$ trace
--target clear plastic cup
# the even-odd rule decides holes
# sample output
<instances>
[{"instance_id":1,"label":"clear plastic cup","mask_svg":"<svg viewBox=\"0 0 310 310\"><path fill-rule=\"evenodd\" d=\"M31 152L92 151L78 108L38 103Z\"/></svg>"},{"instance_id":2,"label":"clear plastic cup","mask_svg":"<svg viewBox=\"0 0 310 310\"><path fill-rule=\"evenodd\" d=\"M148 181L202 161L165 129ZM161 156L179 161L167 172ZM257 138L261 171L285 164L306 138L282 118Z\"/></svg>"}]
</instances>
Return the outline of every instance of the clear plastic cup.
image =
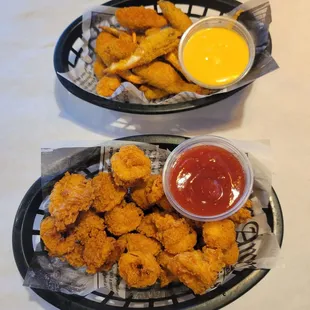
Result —
<instances>
[{"instance_id":1,"label":"clear plastic cup","mask_svg":"<svg viewBox=\"0 0 310 310\"><path fill-rule=\"evenodd\" d=\"M231 86L235 84L245 77L251 68L254 62L255 56L255 45L252 37L250 33L243 24L232 18L224 16L212 16L210 17L206 17L199 20L186 30L181 39L179 46L178 52L178 56L182 70L182 71L188 79L201 86L202 87L210 89L222 89ZM184 64L183 53L185 45L193 34L201 30L207 28L224 28L233 30L237 32L246 42L248 46L249 50L249 61L246 68L240 76L232 82L228 84L218 86L212 85L208 85L198 80L189 73Z\"/></svg>"},{"instance_id":2,"label":"clear plastic cup","mask_svg":"<svg viewBox=\"0 0 310 310\"><path fill-rule=\"evenodd\" d=\"M221 137L208 135L188 139L179 145L171 152L166 161L163 171L163 186L166 197L175 210L184 216L194 220L207 222L208 221L216 221L221 220L230 216L239 210L243 206L244 206L252 191L254 176L251 164L248 159L246 154L241 151L228 140ZM199 146L204 146L207 145L217 146L231 153L240 163L244 173L245 181L245 187L243 193L239 197L235 205L227 211L223 213L211 216L203 216L192 213L182 207L173 196L170 190L170 185L171 169L173 166L184 152L192 148Z\"/></svg>"}]
</instances>

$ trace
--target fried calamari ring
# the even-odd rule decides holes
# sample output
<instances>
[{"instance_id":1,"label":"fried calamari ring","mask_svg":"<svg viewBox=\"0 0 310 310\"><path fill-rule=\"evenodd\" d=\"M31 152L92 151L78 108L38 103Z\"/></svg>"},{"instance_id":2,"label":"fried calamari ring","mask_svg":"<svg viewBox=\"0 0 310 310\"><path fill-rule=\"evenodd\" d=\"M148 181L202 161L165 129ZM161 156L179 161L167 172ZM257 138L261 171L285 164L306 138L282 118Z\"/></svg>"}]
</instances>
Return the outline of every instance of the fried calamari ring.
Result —
<instances>
[{"instance_id":1,"label":"fried calamari ring","mask_svg":"<svg viewBox=\"0 0 310 310\"><path fill-rule=\"evenodd\" d=\"M123 203L123 204L114 208L110 211L105 214L105 221L108 229L113 235L119 236L134 230L139 226L143 217L143 211L139 208L133 203Z\"/></svg>"},{"instance_id":2,"label":"fried calamari ring","mask_svg":"<svg viewBox=\"0 0 310 310\"><path fill-rule=\"evenodd\" d=\"M126 190L120 187L118 187L114 184L112 176L110 173L100 172L97 176L93 178L92 183L94 190L95 200L94 198L93 206L97 212L103 212L112 210L113 208L121 203L126 193Z\"/></svg>"},{"instance_id":3,"label":"fried calamari ring","mask_svg":"<svg viewBox=\"0 0 310 310\"><path fill-rule=\"evenodd\" d=\"M124 279L129 287L142 288L155 284L160 275L161 270L154 256L149 253L145 253L138 251L135 251L126 253L121 256L118 264L119 266L119 272L120 276Z\"/></svg>"},{"instance_id":4,"label":"fried calamari ring","mask_svg":"<svg viewBox=\"0 0 310 310\"><path fill-rule=\"evenodd\" d=\"M145 156L144 152L134 145L127 145L121 147L119 151L112 156L111 161L111 166L113 171L113 175L115 183L119 186L130 187L139 185L147 180L151 173L151 162L149 158Z\"/></svg>"}]
</instances>

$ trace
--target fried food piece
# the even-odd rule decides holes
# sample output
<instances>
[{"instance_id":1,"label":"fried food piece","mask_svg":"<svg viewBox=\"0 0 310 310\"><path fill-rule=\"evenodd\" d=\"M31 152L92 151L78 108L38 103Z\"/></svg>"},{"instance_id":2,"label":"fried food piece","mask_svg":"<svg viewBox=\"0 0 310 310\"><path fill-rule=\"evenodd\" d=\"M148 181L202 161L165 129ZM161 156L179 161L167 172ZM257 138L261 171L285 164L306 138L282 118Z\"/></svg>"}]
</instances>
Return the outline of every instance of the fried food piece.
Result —
<instances>
[{"instance_id":1,"label":"fried food piece","mask_svg":"<svg viewBox=\"0 0 310 310\"><path fill-rule=\"evenodd\" d=\"M252 212L248 209L252 207L252 201L250 200L248 200L244 206L235 213L228 218L233 221L236 225L238 225L245 222L252 217L251 213Z\"/></svg>"},{"instance_id":2,"label":"fried food piece","mask_svg":"<svg viewBox=\"0 0 310 310\"><path fill-rule=\"evenodd\" d=\"M167 25L166 19L162 16L157 14L156 10L144 8L143 6L137 7L131 7L120 8L116 10L115 15L119 23L122 27L127 28L133 30L144 30L149 28L154 27L160 28Z\"/></svg>"},{"instance_id":3,"label":"fried food piece","mask_svg":"<svg viewBox=\"0 0 310 310\"><path fill-rule=\"evenodd\" d=\"M62 256L74 250L75 244L75 240L73 236L68 236L70 237L65 238L57 231L55 218L49 216L42 220L40 227L40 236L48 250L50 256Z\"/></svg>"},{"instance_id":4,"label":"fried food piece","mask_svg":"<svg viewBox=\"0 0 310 310\"><path fill-rule=\"evenodd\" d=\"M124 79L134 84L141 84L145 83L144 79L134 74L129 70L124 70L126 71L122 71L118 72L118 75L122 77Z\"/></svg>"},{"instance_id":5,"label":"fried food piece","mask_svg":"<svg viewBox=\"0 0 310 310\"><path fill-rule=\"evenodd\" d=\"M99 269L102 271L109 271L115 263L117 263L120 257L124 251L124 249L121 243L119 240L115 240L117 241L114 244L114 248L109 256L102 267Z\"/></svg>"},{"instance_id":6,"label":"fried food piece","mask_svg":"<svg viewBox=\"0 0 310 310\"><path fill-rule=\"evenodd\" d=\"M151 237L157 239L157 229L154 222L154 218L158 215L156 213L152 213L150 214L145 216L142 220L140 224L137 229L137 231L147 236L147 237Z\"/></svg>"},{"instance_id":7,"label":"fried food piece","mask_svg":"<svg viewBox=\"0 0 310 310\"><path fill-rule=\"evenodd\" d=\"M157 214L154 218L154 222L157 229L156 237L164 246L166 251L172 254L175 254L191 250L193 249L197 242L197 235L195 231L188 225L184 219L175 219L172 215L168 214L163 215Z\"/></svg>"},{"instance_id":8,"label":"fried food piece","mask_svg":"<svg viewBox=\"0 0 310 310\"><path fill-rule=\"evenodd\" d=\"M121 84L121 80L120 79L117 75L109 74L100 79L96 86L96 91L98 95L106 97L111 97L114 92Z\"/></svg>"},{"instance_id":9,"label":"fried food piece","mask_svg":"<svg viewBox=\"0 0 310 310\"><path fill-rule=\"evenodd\" d=\"M165 90L161 90L161 89L146 85L142 85L139 89L140 91L144 92L144 94L147 100L153 100L160 99L169 95Z\"/></svg>"},{"instance_id":10,"label":"fried food piece","mask_svg":"<svg viewBox=\"0 0 310 310\"><path fill-rule=\"evenodd\" d=\"M119 151L112 156L111 161L111 166L113 171L113 175L115 183L119 186L129 187L139 185L147 180L151 173L151 162L149 158L145 156L144 152L134 145L127 145L121 147Z\"/></svg>"},{"instance_id":11,"label":"fried food piece","mask_svg":"<svg viewBox=\"0 0 310 310\"><path fill-rule=\"evenodd\" d=\"M163 196L157 203L158 206L168 212L170 212L174 211L174 209L169 202L166 196Z\"/></svg>"},{"instance_id":12,"label":"fried food piece","mask_svg":"<svg viewBox=\"0 0 310 310\"><path fill-rule=\"evenodd\" d=\"M131 196L134 202L141 208L145 210L149 208L151 206L155 204L163 197L164 193L162 185L162 179L161 175L151 175L144 184L140 186L133 189Z\"/></svg>"},{"instance_id":13,"label":"fried food piece","mask_svg":"<svg viewBox=\"0 0 310 310\"><path fill-rule=\"evenodd\" d=\"M95 61L93 65L93 67L94 73L97 79L99 80L105 75L104 72L103 72L106 67L99 56L97 56Z\"/></svg>"},{"instance_id":14,"label":"fried food piece","mask_svg":"<svg viewBox=\"0 0 310 310\"><path fill-rule=\"evenodd\" d=\"M236 237L235 225L232 221L228 219L223 219L225 220L211 222L207 222L203 224L203 238L208 248L218 248L224 250L229 249L235 241Z\"/></svg>"},{"instance_id":15,"label":"fried food piece","mask_svg":"<svg viewBox=\"0 0 310 310\"><path fill-rule=\"evenodd\" d=\"M234 242L230 248L226 250L223 251L224 257L224 261L226 265L233 265L236 263L237 263L239 256L239 250L237 242Z\"/></svg>"},{"instance_id":16,"label":"fried food piece","mask_svg":"<svg viewBox=\"0 0 310 310\"><path fill-rule=\"evenodd\" d=\"M119 240L125 244L125 248L127 248L128 252L138 251L145 252L152 254L154 256L158 255L161 250L161 246L159 242L151 238L146 237L145 235L140 234L136 234L130 233L132 234L126 234L120 237Z\"/></svg>"},{"instance_id":17,"label":"fried food piece","mask_svg":"<svg viewBox=\"0 0 310 310\"><path fill-rule=\"evenodd\" d=\"M136 207L134 203L123 203L123 205L118 206L114 208L110 211L105 214L105 221L108 229L113 235L119 236L134 230L139 226L143 217L143 212L140 208Z\"/></svg>"},{"instance_id":18,"label":"fried food piece","mask_svg":"<svg viewBox=\"0 0 310 310\"><path fill-rule=\"evenodd\" d=\"M221 270L224 267L225 263L225 258L221 249L214 249L206 247L203 247L202 250L204 257L211 265L212 263L213 268L217 270Z\"/></svg>"},{"instance_id":19,"label":"fried food piece","mask_svg":"<svg viewBox=\"0 0 310 310\"><path fill-rule=\"evenodd\" d=\"M131 56L118 62L115 62L106 69L105 72L112 73L131 69L149 63L158 57L168 53L173 50L178 46L180 33L172 28L168 27L157 32L145 37Z\"/></svg>"},{"instance_id":20,"label":"fried food piece","mask_svg":"<svg viewBox=\"0 0 310 310\"><path fill-rule=\"evenodd\" d=\"M169 62L172 66L180 72L182 73L182 69L178 59L178 51L176 48L175 50L169 53L164 56L165 60Z\"/></svg>"},{"instance_id":21,"label":"fried food piece","mask_svg":"<svg viewBox=\"0 0 310 310\"><path fill-rule=\"evenodd\" d=\"M200 93L202 89L198 85L187 83L184 81L171 65L160 61L155 61L151 63L133 69L133 72L144 79L146 83L157 88L164 90L169 94L176 94L185 91Z\"/></svg>"},{"instance_id":22,"label":"fried food piece","mask_svg":"<svg viewBox=\"0 0 310 310\"><path fill-rule=\"evenodd\" d=\"M97 235L90 238L86 241L84 250L83 254L83 258L86 264L87 268L86 272L92 274L93 274L101 270L102 267L108 259L112 252L113 252L116 240L110 237L107 237L105 231L99 231Z\"/></svg>"},{"instance_id":23,"label":"fried food piece","mask_svg":"<svg viewBox=\"0 0 310 310\"><path fill-rule=\"evenodd\" d=\"M149 253L145 253L138 251L134 251L126 253L121 256L118 264L119 266L119 272L120 276L124 279L129 287L142 288L153 285L157 280L160 274L160 268L154 256Z\"/></svg>"},{"instance_id":24,"label":"fried food piece","mask_svg":"<svg viewBox=\"0 0 310 310\"><path fill-rule=\"evenodd\" d=\"M102 29L102 30L116 37L121 39L122 40L129 42L134 42L131 35L130 34L126 32L113 27L101 26L98 27Z\"/></svg>"},{"instance_id":25,"label":"fried food piece","mask_svg":"<svg viewBox=\"0 0 310 310\"><path fill-rule=\"evenodd\" d=\"M159 1L158 4L161 9L164 16L172 26L174 28L181 32L183 34L192 24L192 22L190 18L180 9L175 6L172 2L168 1Z\"/></svg>"},{"instance_id":26,"label":"fried food piece","mask_svg":"<svg viewBox=\"0 0 310 310\"><path fill-rule=\"evenodd\" d=\"M145 35L148 36L149 36L158 32L162 29L158 28L151 28L149 29L148 29L145 31Z\"/></svg>"},{"instance_id":27,"label":"fried food piece","mask_svg":"<svg viewBox=\"0 0 310 310\"><path fill-rule=\"evenodd\" d=\"M76 268L78 268L84 266L85 264L83 257L84 246L80 244L76 243L73 250L69 253L65 255L65 258L70 265Z\"/></svg>"},{"instance_id":28,"label":"fried food piece","mask_svg":"<svg viewBox=\"0 0 310 310\"><path fill-rule=\"evenodd\" d=\"M112 210L116 206L120 204L124 198L126 194L125 188L117 187L114 183L111 173L100 172L97 176L93 178L92 183L94 190L94 194L95 198L93 203L93 207L95 208L97 212L103 212Z\"/></svg>"},{"instance_id":29,"label":"fried food piece","mask_svg":"<svg viewBox=\"0 0 310 310\"><path fill-rule=\"evenodd\" d=\"M165 287L166 286L172 282L174 282L178 281L178 278L173 274L169 271L168 266L169 264L172 260L175 255L169 254L168 252L162 251L157 257L157 261L161 267L161 271L159 279L160 279L160 285L161 287Z\"/></svg>"},{"instance_id":30,"label":"fried food piece","mask_svg":"<svg viewBox=\"0 0 310 310\"><path fill-rule=\"evenodd\" d=\"M91 185L91 181L86 179L85 177L79 174L71 174L67 172L63 178L55 184L50 196L49 212L55 219L55 225L58 231L64 231L67 226L75 222L77 218L80 211L87 211L90 207L94 198L93 189Z\"/></svg>"},{"instance_id":31,"label":"fried food piece","mask_svg":"<svg viewBox=\"0 0 310 310\"><path fill-rule=\"evenodd\" d=\"M81 213L78 220L76 225L73 230L73 236L74 234L76 240L80 242L81 244L85 244L88 239L92 237L95 237L100 231L104 231L105 227L104 222L105 221L93 212L91 211L86 211L88 212Z\"/></svg>"},{"instance_id":32,"label":"fried food piece","mask_svg":"<svg viewBox=\"0 0 310 310\"><path fill-rule=\"evenodd\" d=\"M204 294L206 290L213 286L216 281L219 273L224 266L221 256L211 255L206 255L198 250L194 251L181 253L175 256L169 264L169 270L183 283L187 286L192 289L195 294ZM220 251L216 254L221 254Z\"/></svg>"}]
</instances>

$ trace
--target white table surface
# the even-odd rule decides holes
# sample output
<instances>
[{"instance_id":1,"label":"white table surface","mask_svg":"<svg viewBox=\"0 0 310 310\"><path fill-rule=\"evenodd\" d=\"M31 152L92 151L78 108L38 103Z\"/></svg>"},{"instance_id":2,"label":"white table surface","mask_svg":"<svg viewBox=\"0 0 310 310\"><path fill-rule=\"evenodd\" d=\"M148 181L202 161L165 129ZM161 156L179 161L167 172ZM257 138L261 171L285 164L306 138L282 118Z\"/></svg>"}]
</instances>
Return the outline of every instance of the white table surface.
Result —
<instances>
[{"instance_id":1,"label":"white table surface","mask_svg":"<svg viewBox=\"0 0 310 310\"><path fill-rule=\"evenodd\" d=\"M285 235L282 253L286 267L274 269L257 285L243 296L225 308L231 310L250 309L254 310L269 309L284 309L291 310L310 309L310 281L309 270L310 264L309 231L310 205L309 199L310 179L310 104L309 100L310 56L309 16L310 2L306 0L289 1L271 0L273 19L271 27L273 43L273 53L281 68L277 71L258 80L244 91L216 105L185 113L157 116L143 116L120 113L98 108L75 98L67 93L56 80L52 60L55 43L64 28L85 9L101 2L93 0L16 0L3 3L2 8L0 34L1 42L0 103L1 174L0 259L0 308L29 310L44 309L55 309L23 286L12 255L11 234L13 220L20 201L27 190L40 175L40 144L50 140L94 140L149 133L167 133L191 136L210 133L238 139L270 139L274 155L273 184L279 196L284 213L285 225Z\"/></svg>"}]
</instances>

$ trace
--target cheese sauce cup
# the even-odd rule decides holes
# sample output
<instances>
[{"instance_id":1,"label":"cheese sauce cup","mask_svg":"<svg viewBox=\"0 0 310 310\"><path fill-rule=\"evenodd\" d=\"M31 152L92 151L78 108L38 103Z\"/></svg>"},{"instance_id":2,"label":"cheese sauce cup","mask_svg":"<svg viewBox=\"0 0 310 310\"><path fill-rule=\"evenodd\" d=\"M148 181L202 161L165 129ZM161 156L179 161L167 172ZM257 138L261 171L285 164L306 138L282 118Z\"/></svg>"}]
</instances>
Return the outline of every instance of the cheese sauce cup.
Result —
<instances>
[{"instance_id":1,"label":"cheese sauce cup","mask_svg":"<svg viewBox=\"0 0 310 310\"><path fill-rule=\"evenodd\" d=\"M205 88L214 89L221 89L233 85L241 80L249 71L253 64L255 56L255 47L252 36L246 28L239 22L232 18L221 16L216 16L204 18L192 25L182 36L179 46L178 55L181 67L183 72L188 79Z\"/></svg>"},{"instance_id":2,"label":"cheese sauce cup","mask_svg":"<svg viewBox=\"0 0 310 310\"><path fill-rule=\"evenodd\" d=\"M215 136L207 135L189 139L182 143L171 152L165 163L163 171L163 186L167 198L176 211L191 219L201 221L215 221L227 218L244 206L252 191L253 183L253 173L251 165L246 155L236 147L229 140Z\"/></svg>"}]
</instances>

